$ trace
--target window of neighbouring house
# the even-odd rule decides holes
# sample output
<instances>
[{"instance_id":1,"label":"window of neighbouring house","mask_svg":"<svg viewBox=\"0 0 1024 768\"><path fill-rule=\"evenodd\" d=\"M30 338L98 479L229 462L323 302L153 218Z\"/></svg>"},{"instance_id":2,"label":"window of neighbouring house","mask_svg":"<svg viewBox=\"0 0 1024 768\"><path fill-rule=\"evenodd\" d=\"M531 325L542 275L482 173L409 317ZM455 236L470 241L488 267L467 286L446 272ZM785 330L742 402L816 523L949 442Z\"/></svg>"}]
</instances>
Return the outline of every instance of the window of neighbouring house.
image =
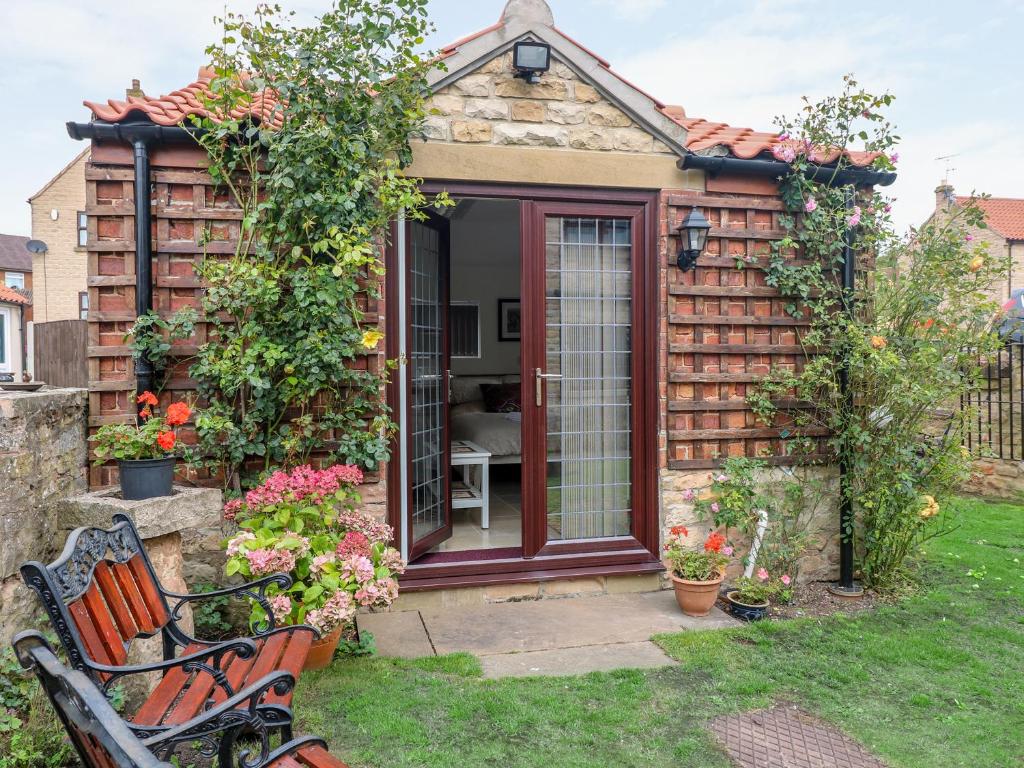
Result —
<instances>
[{"instance_id":1,"label":"window of neighbouring house","mask_svg":"<svg viewBox=\"0 0 1024 768\"><path fill-rule=\"evenodd\" d=\"M88 239L87 226L87 213L79 211L77 214L77 243L79 247L86 247Z\"/></svg>"},{"instance_id":2,"label":"window of neighbouring house","mask_svg":"<svg viewBox=\"0 0 1024 768\"><path fill-rule=\"evenodd\" d=\"M449 310L449 324L451 344L451 358L480 358L480 339L479 304L475 302L451 302Z\"/></svg>"},{"instance_id":3,"label":"window of neighbouring house","mask_svg":"<svg viewBox=\"0 0 1024 768\"><path fill-rule=\"evenodd\" d=\"M88 320L89 302L88 292L79 292L78 296L79 302L79 316L81 320Z\"/></svg>"},{"instance_id":4,"label":"window of neighbouring house","mask_svg":"<svg viewBox=\"0 0 1024 768\"><path fill-rule=\"evenodd\" d=\"M25 274L21 272L13 272L9 271L5 273L5 285L9 288L20 290L24 290L25 284Z\"/></svg>"},{"instance_id":5,"label":"window of neighbouring house","mask_svg":"<svg viewBox=\"0 0 1024 768\"><path fill-rule=\"evenodd\" d=\"M5 308L0 308L0 371L7 372L11 371L9 358L10 340L10 331L11 313L9 309Z\"/></svg>"}]
</instances>

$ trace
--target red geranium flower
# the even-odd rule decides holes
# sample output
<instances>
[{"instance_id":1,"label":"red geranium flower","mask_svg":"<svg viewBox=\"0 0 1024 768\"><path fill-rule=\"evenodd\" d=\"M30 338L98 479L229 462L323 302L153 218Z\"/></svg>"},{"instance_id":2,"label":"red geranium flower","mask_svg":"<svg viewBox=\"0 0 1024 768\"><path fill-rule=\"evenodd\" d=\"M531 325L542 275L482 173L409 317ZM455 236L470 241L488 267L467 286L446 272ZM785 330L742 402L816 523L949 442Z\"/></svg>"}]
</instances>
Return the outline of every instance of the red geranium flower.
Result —
<instances>
[{"instance_id":1,"label":"red geranium flower","mask_svg":"<svg viewBox=\"0 0 1024 768\"><path fill-rule=\"evenodd\" d=\"M718 532L712 532L708 537L704 545L705 551L710 552L712 551L718 553L725 544L726 542L725 536Z\"/></svg>"},{"instance_id":2,"label":"red geranium flower","mask_svg":"<svg viewBox=\"0 0 1024 768\"><path fill-rule=\"evenodd\" d=\"M670 530L670 534L678 536L688 536L688 529L684 526L679 525L673 526Z\"/></svg>"},{"instance_id":3,"label":"red geranium flower","mask_svg":"<svg viewBox=\"0 0 1024 768\"><path fill-rule=\"evenodd\" d=\"M145 391L137 397L137 403L152 406L158 406L158 399L151 391Z\"/></svg>"},{"instance_id":4,"label":"red geranium flower","mask_svg":"<svg viewBox=\"0 0 1024 768\"><path fill-rule=\"evenodd\" d=\"M151 408L147 404L140 412L140 416L145 419L152 417L152 412Z\"/></svg>"},{"instance_id":5,"label":"red geranium flower","mask_svg":"<svg viewBox=\"0 0 1024 768\"><path fill-rule=\"evenodd\" d=\"M173 449L176 441L176 437L174 433L170 431L159 432L157 436L157 444L165 450L169 451Z\"/></svg>"},{"instance_id":6,"label":"red geranium flower","mask_svg":"<svg viewBox=\"0 0 1024 768\"><path fill-rule=\"evenodd\" d=\"M166 423L170 426L177 426L185 423L191 415L191 411L188 405L183 402L176 402L168 406L166 413Z\"/></svg>"}]
</instances>

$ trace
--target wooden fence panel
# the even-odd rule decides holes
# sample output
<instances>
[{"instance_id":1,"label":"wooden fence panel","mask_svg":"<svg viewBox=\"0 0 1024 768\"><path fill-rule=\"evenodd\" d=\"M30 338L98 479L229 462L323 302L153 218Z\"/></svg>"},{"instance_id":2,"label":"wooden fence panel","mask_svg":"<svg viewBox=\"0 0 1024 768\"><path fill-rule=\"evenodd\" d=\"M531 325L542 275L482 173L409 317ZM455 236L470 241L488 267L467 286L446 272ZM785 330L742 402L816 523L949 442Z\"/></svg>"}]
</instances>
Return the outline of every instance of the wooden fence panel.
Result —
<instances>
[{"instance_id":1,"label":"wooden fence panel","mask_svg":"<svg viewBox=\"0 0 1024 768\"><path fill-rule=\"evenodd\" d=\"M34 378L53 386L86 388L88 384L87 352L88 348L88 323L84 320L66 320L46 323L34 323Z\"/></svg>"}]
</instances>

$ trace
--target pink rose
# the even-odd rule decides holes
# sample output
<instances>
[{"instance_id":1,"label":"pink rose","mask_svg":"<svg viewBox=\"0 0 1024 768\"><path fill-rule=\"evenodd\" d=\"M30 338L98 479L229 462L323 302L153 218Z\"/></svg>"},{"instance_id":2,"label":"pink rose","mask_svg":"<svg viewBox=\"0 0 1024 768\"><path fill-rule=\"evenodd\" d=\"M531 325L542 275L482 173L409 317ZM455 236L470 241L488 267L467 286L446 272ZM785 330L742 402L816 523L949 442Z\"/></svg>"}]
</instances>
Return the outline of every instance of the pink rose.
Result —
<instances>
[{"instance_id":1,"label":"pink rose","mask_svg":"<svg viewBox=\"0 0 1024 768\"><path fill-rule=\"evenodd\" d=\"M692 501L696 496L696 492L692 489L686 489L683 494L684 500L688 501Z\"/></svg>"},{"instance_id":2,"label":"pink rose","mask_svg":"<svg viewBox=\"0 0 1024 768\"><path fill-rule=\"evenodd\" d=\"M724 483L728 481L728 477L724 474L720 474L714 479L719 483Z\"/></svg>"},{"instance_id":3,"label":"pink rose","mask_svg":"<svg viewBox=\"0 0 1024 768\"><path fill-rule=\"evenodd\" d=\"M713 502L710 508L713 513L718 513L720 509L720 507L718 503L717 502Z\"/></svg>"},{"instance_id":4,"label":"pink rose","mask_svg":"<svg viewBox=\"0 0 1024 768\"><path fill-rule=\"evenodd\" d=\"M883 208L883 209L885 213L890 213L892 209L892 208L891 204L887 203L886 203Z\"/></svg>"},{"instance_id":5,"label":"pink rose","mask_svg":"<svg viewBox=\"0 0 1024 768\"><path fill-rule=\"evenodd\" d=\"M812 195L811 197L809 197L804 206L807 213L811 213L816 210L818 206L815 199Z\"/></svg>"},{"instance_id":6,"label":"pink rose","mask_svg":"<svg viewBox=\"0 0 1024 768\"><path fill-rule=\"evenodd\" d=\"M894 152L889 158L890 162L894 165L898 163L899 158L899 154L898 152Z\"/></svg>"},{"instance_id":7,"label":"pink rose","mask_svg":"<svg viewBox=\"0 0 1024 768\"><path fill-rule=\"evenodd\" d=\"M757 571L757 576L759 580L764 581L768 580L769 576L767 571L763 566Z\"/></svg>"},{"instance_id":8,"label":"pink rose","mask_svg":"<svg viewBox=\"0 0 1024 768\"><path fill-rule=\"evenodd\" d=\"M970 242L974 240L974 236L969 234L967 236L966 234L965 240L968 242Z\"/></svg>"},{"instance_id":9,"label":"pink rose","mask_svg":"<svg viewBox=\"0 0 1024 768\"><path fill-rule=\"evenodd\" d=\"M724 546L721 553L730 558L733 554L734 550L732 546Z\"/></svg>"},{"instance_id":10,"label":"pink rose","mask_svg":"<svg viewBox=\"0 0 1024 768\"><path fill-rule=\"evenodd\" d=\"M854 206L852 215L848 218L847 223L850 228L858 226L861 220L862 212L861 208L858 206Z\"/></svg>"},{"instance_id":11,"label":"pink rose","mask_svg":"<svg viewBox=\"0 0 1024 768\"><path fill-rule=\"evenodd\" d=\"M791 582L791 577L787 574L786 574L781 577L781 581L785 586L789 586Z\"/></svg>"}]
</instances>

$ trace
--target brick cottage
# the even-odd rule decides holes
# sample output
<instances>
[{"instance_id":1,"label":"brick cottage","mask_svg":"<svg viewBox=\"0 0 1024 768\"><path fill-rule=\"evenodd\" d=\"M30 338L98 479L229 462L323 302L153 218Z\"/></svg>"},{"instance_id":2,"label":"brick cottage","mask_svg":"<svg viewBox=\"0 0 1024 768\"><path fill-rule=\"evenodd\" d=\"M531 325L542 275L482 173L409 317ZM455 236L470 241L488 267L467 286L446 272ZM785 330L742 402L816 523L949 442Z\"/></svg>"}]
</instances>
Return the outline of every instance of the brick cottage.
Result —
<instances>
[{"instance_id":1,"label":"brick cottage","mask_svg":"<svg viewBox=\"0 0 1024 768\"><path fill-rule=\"evenodd\" d=\"M759 424L745 401L748 388L773 367L801 367L800 325L756 266L781 234L777 179L787 168L770 155L777 136L688 116L682 107L665 105L616 74L605 61L558 29L544 0L510 0L497 24L442 49L445 69L431 74L431 110L407 172L432 192L446 190L459 204L442 218L396 224L388 249L385 300L372 307L386 333L387 349L366 364L404 356L387 395L400 426L390 465L363 488L367 507L388 518L411 565L402 583L405 591L474 586L482 599L656 587L662 569L657 553L666 527L695 521L686 490L701 486L724 456L769 456L771 464L785 465L785 425ZM90 104L93 121L68 125L73 137L92 140L86 178L88 223L90 427L132 419L137 374L123 337L148 298L144 271L151 265L152 306L164 315L198 302L202 286L192 270L200 255L233 252L240 214L210 183L203 153L179 125L203 108L195 95L208 86L210 73L202 69L196 82L169 95ZM805 578L835 578L838 521L834 507L824 511L802 572ZM710 224L706 247L691 271L678 267L681 221L696 207ZM195 387L181 363L167 388L177 398ZM175 350L183 360L208 338L201 323L194 339ZM892 180L858 167L850 179L864 185ZM93 468L91 485L111 484L113 467ZM136 292L138 248L143 272L143 291Z\"/></svg>"}]
</instances>

